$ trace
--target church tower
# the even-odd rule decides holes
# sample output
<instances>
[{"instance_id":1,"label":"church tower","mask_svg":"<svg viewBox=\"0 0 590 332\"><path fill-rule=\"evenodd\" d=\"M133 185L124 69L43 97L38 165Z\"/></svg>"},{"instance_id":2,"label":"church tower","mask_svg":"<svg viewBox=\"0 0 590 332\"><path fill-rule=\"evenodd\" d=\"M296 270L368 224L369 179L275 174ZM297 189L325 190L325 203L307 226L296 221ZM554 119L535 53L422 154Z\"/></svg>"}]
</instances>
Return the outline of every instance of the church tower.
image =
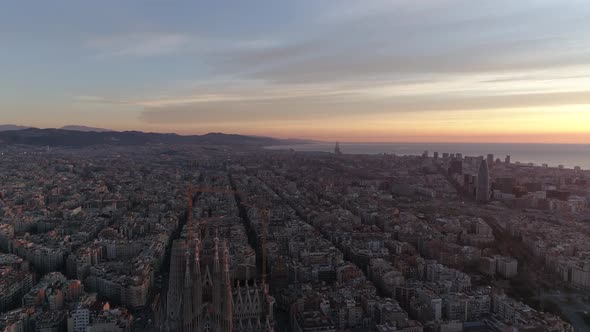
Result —
<instances>
[{"instance_id":1,"label":"church tower","mask_svg":"<svg viewBox=\"0 0 590 332\"><path fill-rule=\"evenodd\" d=\"M229 251L227 247L227 244L224 240L223 247L223 262L224 266L223 277L223 292L224 290L223 308L222 312L223 316L222 327L219 331L229 332L233 332L233 301L231 283L231 278L229 268Z\"/></svg>"},{"instance_id":2,"label":"church tower","mask_svg":"<svg viewBox=\"0 0 590 332\"><path fill-rule=\"evenodd\" d=\"M182 331L186 332L190 332L194 331L193 322L194 324L194 312L192 306L193 302L191 298L192 296L192 288L193 286L191 278L191 267L190 263L191 259L189 248L187 248L185 256L185 267L184 286L182 302L182 316L183 326Z\"/></svg>"},{"instance_id":3,"label":"church tower","mask_svg":"<svg viewBox=\"0 0 590 332\"><path fill-rule=\"evenodd\" d=\"M196 239L187 241L183 239L175 240L172 246L170 274L165 313L165 321L160 327L160 331L175 332L272 332L274 328L273 308L274 300L268 293L268 289L264 282L261 287L255 282L243 281L245 287L240 287L240 280L237 287L232 287L231 260L229 246L225 239L221 244L217 231L212 241ZM204 241L209 241L205 246Z\"/></svg>"},{"instance_id":4,"label":"church tower","mask_svg":"<svg viewBox=\"0 0 590 332\"><path fill-rule=\"evenodd\" d=\"M214 264L212 280L213 284L213 294L212 292L213 300L213 307L215 326L220 327L222 318L221 316L222 302L221 273L219 253L219 239L216 233L214 241Z\"/></svg>"},{"instance_id":5,"label":"church tower","mask_svg":"<svg viewBox=\"0 0 590 332\"><path fill-rule=\"evenodd\" d=\"M201 244L199 239L195 240L194 257L194 267L193 274L194 274L192 290L192 296L194 324L196 331L201 331L202 329L201 319L202 305L203 307L202 300L203 295L202 288L201 268L200 263L200 248Z\"/></svg>"}]
</instances>

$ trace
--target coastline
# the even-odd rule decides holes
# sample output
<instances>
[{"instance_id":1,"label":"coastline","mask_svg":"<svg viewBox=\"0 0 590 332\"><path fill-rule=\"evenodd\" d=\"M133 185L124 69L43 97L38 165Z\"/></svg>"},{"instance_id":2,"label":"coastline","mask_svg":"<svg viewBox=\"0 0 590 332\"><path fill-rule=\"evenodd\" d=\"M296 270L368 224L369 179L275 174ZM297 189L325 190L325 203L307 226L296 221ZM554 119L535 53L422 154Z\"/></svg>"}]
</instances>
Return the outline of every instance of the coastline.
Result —
<instances>
[{"instance_id":1,"label":"coastline","mask_svg":"<svg viewBox=\"0 0 590 332\"><path fill-rule=\"evenodd\" d=\"M556 144L534 143L340 143L343 154L364 154L369 155L386 153L400 155L420 155L427 150L431 156L433 152L446 153L461 153L465 156L485 156L489 154L494 154L494 159L504 160L506 155L510 155L513 163L532 164L539 167L546 163L550 167L557 167L561 165L567 168L581 167L583 169L590 169L590 144ZM266 146L265 149L274 150L287 150L291 149L301 152L326 152L330 153L334 151L335 143L314 143L287 145Z\"/></svg>"}]
</instances>

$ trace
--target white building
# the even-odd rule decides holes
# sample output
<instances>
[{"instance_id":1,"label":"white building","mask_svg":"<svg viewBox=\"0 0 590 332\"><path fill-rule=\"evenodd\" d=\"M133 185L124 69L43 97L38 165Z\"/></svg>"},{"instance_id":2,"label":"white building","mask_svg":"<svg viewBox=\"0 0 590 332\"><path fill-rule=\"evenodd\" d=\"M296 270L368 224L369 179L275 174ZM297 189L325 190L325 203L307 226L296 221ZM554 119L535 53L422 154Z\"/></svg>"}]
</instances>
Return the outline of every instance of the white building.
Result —
<instances>
[{"instance_id":1,"label":"white building","mask_svg":"<svg viewBox=\"0 0 590 332\"><path fill-rule=\"evenodd\" d=\"M88 309L84 308L79 308L72 311L71 316L68 320L68 332L86 332L88 327L90 323L90 314Z\"/></svg>"},{"instance_id":2,"label":"white building","mask_svg":"<svg viewBox=\"0 0 590 332\"><path fill-rule=\"evenodd\" d=\"M505 278L511 278L517 275L518 262L516 259L509 257L499 257L501 258L497 258L496 262L497 266L497 273L501 276Z\"/></svg>"}]
</instances>

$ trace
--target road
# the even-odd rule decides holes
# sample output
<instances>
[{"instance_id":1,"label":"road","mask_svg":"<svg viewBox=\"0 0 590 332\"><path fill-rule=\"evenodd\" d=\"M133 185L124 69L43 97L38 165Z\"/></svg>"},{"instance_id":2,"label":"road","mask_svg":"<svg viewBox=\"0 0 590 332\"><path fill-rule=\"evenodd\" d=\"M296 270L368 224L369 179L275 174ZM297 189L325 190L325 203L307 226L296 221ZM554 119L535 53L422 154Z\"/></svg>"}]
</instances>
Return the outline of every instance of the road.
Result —
<instances>
[{"instance_id":1,"label":"road","mask_svg":"<svg viewBox=\"0 0 590 332\"><path fill-rule=\"evenodd\" d=\"M575 332L590 331L590 325L583 319L581 313L585 311L590 313L590 304L582 298L584 295L576 292L574 293L566 293L558 291L542 294L536 298L542 301L551 301L558 305L563 314L570 322L573 325Z\"/></svg>"}]
</instances>

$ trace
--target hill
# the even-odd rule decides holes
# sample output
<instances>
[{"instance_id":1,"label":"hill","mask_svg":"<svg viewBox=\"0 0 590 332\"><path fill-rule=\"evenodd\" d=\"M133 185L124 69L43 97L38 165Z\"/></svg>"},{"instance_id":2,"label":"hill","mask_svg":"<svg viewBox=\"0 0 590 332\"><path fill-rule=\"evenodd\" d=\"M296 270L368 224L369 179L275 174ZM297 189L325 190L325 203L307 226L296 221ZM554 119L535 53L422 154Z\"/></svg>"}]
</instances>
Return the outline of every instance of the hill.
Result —
<instances>
[{"instance_id":1,"label":"hill","mask_svg":"<svg viewBox=\"0 0 590 332\"><path fill-rule=\"evenodd\" d=\"M0 132L5 131L20 130L29 128L31 127L17 125L9 124L3 124L5 125L0 125Z\"/></svg>"},{"instance_id":2,"label":"hill","mask_svg":"<svg viewBox=\"0 0 590 332\"><path fill-rule=\"evenodd\" d=\"M59 129L87 132L92 132L90 131L99 132L104 132L113 131L109 129L91 127L79 125L67 125L62 127Z\"/></svg>"},{"instance_id":3,"label":"hill","mask_svg":"<svg viewBox=\"0 0 590 332\"><path fill-rule=\"evenodd\" d=\"M150 133L135 131L126 131L122 132L112 131L103 132L56 129L45 129L30 128L18 130L0 132L0 141L4 144L17 144L45 146L82 147L94 145L134 145L157 144L186 144L229 145L256 146L279 145L288 144L288 141L266 137L258 137L232 134L214 133L203 135L194 135L184 136L176 134Z\"/></svg>"}]
</instances>

